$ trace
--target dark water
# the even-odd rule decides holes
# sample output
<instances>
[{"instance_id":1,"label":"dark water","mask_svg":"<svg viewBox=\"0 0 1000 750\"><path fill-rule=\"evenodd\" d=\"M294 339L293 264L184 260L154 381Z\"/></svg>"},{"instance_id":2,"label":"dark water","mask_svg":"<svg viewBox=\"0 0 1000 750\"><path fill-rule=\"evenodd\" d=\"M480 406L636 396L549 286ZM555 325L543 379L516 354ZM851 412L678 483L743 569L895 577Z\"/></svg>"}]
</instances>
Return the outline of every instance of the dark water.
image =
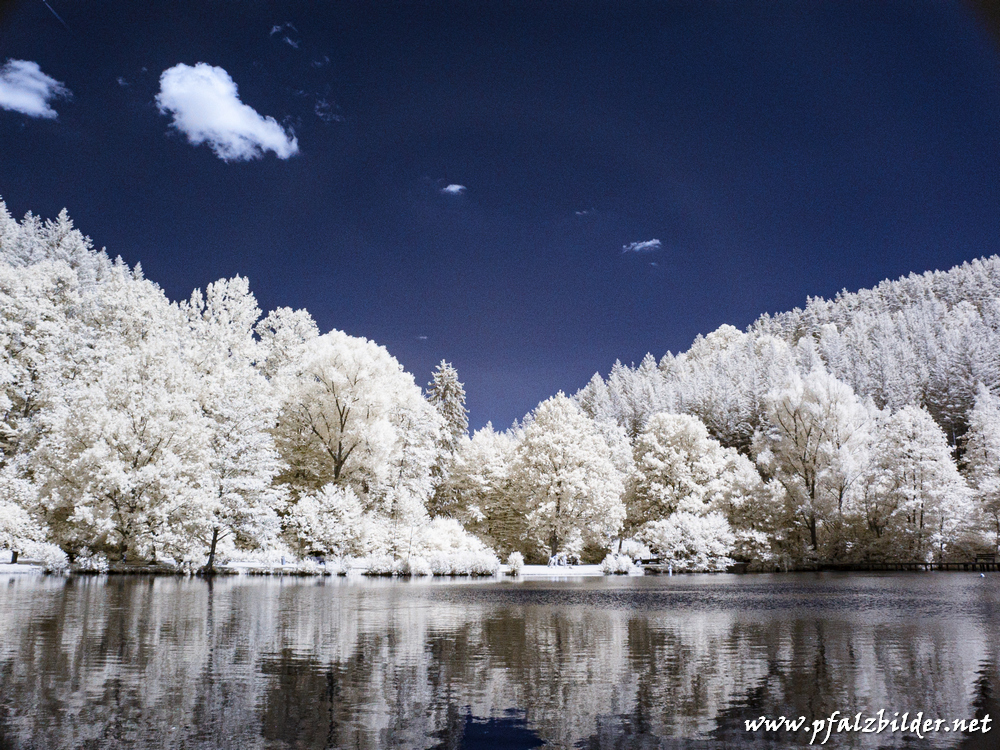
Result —
<instances>
[{"instance_id":1,"label":"dark water","mask_svg":"<svg viewBox=\"0 0 1000 750\"><path fill-rule=\"evenodd\" d=\"M907 711L947 720L1000 715L1000 575L930 573L893 575L684 576L533 582L394 581L231 578L214 581L128 577L67 579L32 576L0 577L0 748L11 748L455 748L751 748L808 746L811 732L748 733L744 721L763 715L819 719L838 709L845 714ZM908 733L834 733L827 747L923 747L1000 748L1000 726L988 734L928 733L922 740Z\"/></svg>"}]
</instances>

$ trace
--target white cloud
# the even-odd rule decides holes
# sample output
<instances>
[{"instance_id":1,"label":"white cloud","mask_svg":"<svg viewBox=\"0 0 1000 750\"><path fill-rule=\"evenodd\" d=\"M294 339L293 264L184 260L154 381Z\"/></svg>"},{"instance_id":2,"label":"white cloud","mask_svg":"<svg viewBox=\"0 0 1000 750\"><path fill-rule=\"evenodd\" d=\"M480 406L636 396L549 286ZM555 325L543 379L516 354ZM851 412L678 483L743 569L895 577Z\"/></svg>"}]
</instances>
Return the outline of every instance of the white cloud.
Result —
<instances>
[{"instance_id":1,"label":"white cloud","mask_svg":"<svg viewBox=\"0 0 1000 750\"><path fill-rule=\"evenodd\" d=\"M41 72L40 67L36 62L10 59L0 69L0 108L18 112L32 117L55 119L58 113L48 103L57 98L69 98L72 94L62 83Z\"/></svg>"},{"instance_id":2,"label":"white cloud","mask_svg":"<svg viewBox=\"0 0 1000 750\"><path fill-rule=\"evenodd\" d=\"M622 253L633 252L644 252L653 251L659 249L662 244L660 240L656 239L652 239L650 240L637 242L633 242L623 245Z\"/></svg>"},{"instance_id":3,"label":"white cloud","mask_svg":"<svg viewBox=\"0 0 1000 750\"><path fill-rule=\"evenodd\" d=\"M225 161L244 161L261 157L265 151L272 151L281 159L287 159L298 152L297 139L283 128L271 117L264 117L251 107L240 101L236 84L223 68L199 63L194 66L179 64L164 71L160 79L160 93L155 97L160 113L173 115L172 125L187 137L192 145L208 144L219 158Z\"/></svg>"},{"instance_id":4,"label":"white cloud","mask_svg":"<svg viewBox=\"0 0 1000 750\"><path fill-rule=\"evenodd\" d=\"M467 188L463 185L455 184L450 184L440 190L442 193L452 195L459 195L465 192Z\"/></svg>"}]
</instances>

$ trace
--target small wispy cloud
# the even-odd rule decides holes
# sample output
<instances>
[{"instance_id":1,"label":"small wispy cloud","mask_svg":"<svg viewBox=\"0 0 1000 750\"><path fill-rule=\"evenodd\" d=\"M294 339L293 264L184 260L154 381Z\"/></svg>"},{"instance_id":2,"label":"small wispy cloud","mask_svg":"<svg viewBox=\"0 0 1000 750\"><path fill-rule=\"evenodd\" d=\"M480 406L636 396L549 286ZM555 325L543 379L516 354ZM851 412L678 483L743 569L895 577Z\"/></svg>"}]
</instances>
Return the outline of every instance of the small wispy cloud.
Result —
<instances>
[{"instance_id":1,"label":"small wispy cloud","mask_svg":"<svg viewBox=\"0 0 1000 750\"><path fill-rule=\"evenodd\" d=\"M429 338L425 335L419 335L416 337L418 340L425 341Z\"/></svg>"},{"instance_id":2,"label":"small wispy cloud","mask_svg":"<svg viewBox=\"0 0 1000 750\"><path fill-rule=\"evenodd\" d=\"M450 184L440 190L441 193L451 195L460 195L466 191L466 186L458 184Z\"/></svg>"},{"instance_id":3,"label":"small wispy cloud","mask_svg":"<svg viewBox=\"0 0 1000 750\"><path fill-rule=\"evenodd\" d=\"M54 100L60 98L71 98L71 93L65 85L42 72L38 63L31 61L9 59L0 69L0 108L21 113L30 117L50 119L57 119L57 113L49 104Z\"/></svg>"},{"instance_id":4,"label":"small wispy cloud","mask_svg":"<svg viewBox=\"0 0 1000 750\"><path fill-rule=\"evenodd\" d=\"M334 104L329 102L325 99L321 98L316 103L314 109L315 114L324 122L343 122L345 118L339 114L338 107Z\"/></svg>"},{"instance_id":5,"label":"small wispy cloud","mask_svg":"<svg viewBox=\"0 0 1000 750\"><path fill-rule=\"evenodd\" d=\"M575 211L575 215L578 216L585 216L589 215L594 212L591 208L586 210L579 210Z\"/></svg>"},{"instance_id":6,"label":"small wispy cloud","mask_svg":"<svg viewBox=\"0 0 1000 750\"><path fill-rule=\"evenodd\" d=\"M652 239L644 241L633 242L623 245L622 250L623 253L634 252L650 252L658 249L663 245L659 239Z\"/></svg>"},{"instance_id":7,"label":"small wispy cloud","mask_svg":"<svg viewBox=\"0 0 1000 750\"><path fill-rule=\"evenodd\" d=\"M128 87L129 85L128 81L122 76L118 76L117 81L118 85L122 87Z\"/></svg>"},{"instance_id":8,"label":"small wispy cloud","mask_svg":"<svg viewBox=\"0 0 1000 750\"><path fill-rule=\"evenodd\" d=\"M293 37L298 37L298 30L292 23L288 22L282 24L273 26L269 36L281 35L281 40L295 49L299 49L302 40Z\"/></svg>"},{"instance_id":9,"label":"small wispy cloud","mask_svg":"<svg viewBox=\"0 0 1000 750\"><path fill-rule=\"evenodd\" d=\"M161 114L173 116L172 126L185 135L192 146L207 143L222 161L245 161L261 157L266 151L272 151L279 159L288 159L298 152L297 139L273 118L260 115L256 110L240 101L236 84L223 68L200 63L192 67L182 63L164 71L160 79L160 92L155 99Z\"/></svg>"}]
</instances>

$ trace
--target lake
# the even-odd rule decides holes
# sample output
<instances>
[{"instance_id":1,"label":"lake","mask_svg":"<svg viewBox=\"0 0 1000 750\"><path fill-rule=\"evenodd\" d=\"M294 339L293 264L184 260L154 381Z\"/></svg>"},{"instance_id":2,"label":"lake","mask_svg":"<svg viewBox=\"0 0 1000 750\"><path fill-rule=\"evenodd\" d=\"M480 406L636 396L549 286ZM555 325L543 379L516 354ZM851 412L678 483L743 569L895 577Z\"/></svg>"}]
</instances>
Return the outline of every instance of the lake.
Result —
<instances>
[{"instance_id":1,"label":"lake","mask_svg":"<svg viewBox=\"0 0 1000 750\"><path fill-rule=\"evenodd\" d=\"M133 748L533 748L751 748L808 746L816 721L838 710L860 723L883 709L883 721L905 713L949 722L919 738L903 731L861 732L842 725L827 742L828 747L1000 747L1000 728L984 733L945 732L953 720L1000 715L1000 576L956 573L856 574L693 575L510 581L321 579L230 577L210 581L167 577L54 577L11 575L0 578L0 749ZM800 730L747 732L747 720L807 717Z\"/></svg>"}]
</instances>

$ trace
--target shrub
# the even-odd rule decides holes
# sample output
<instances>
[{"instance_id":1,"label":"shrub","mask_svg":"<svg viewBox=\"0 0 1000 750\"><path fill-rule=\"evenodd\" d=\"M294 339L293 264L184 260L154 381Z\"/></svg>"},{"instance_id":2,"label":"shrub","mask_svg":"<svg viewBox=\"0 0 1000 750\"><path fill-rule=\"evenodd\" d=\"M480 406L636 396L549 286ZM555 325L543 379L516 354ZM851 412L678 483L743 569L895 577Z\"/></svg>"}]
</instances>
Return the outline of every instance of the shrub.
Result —
<instances>
[{"instance_id":1,"label":"shrub","mask_svg":"<svg viewBox=\"0 0 1000 750\"><path fill-rule=\"evenodd\" d=\"M44 542L26 542L23 546L25 560L35 561L43 568L45 572L54 573L66 572L69 567L69 561L67 555L57 545Z\"/></svg>"},{"instance_id":2,"label":"shrub","mask_svg":"<svg viewBox=\"0 0 1000 750\"><path fill-rule=\"evenodd\" d=\"M100 553L92 554L88 551L77 556L72 567L73 571L79 573L95 573L100 574L107 573L109 567L109 563L105 555Z\"/></svg>"},{"instance_id":3,"label":"shrub","mask_svg":"<svg viewBox=\"0 0 1000 750\"><path fill-rule=\"evenodd\" d=\"M688 572L725 571L733 562L731 555L736 541L728 522L721 514L714 512L701 516L685 512L672 513L667 519L647 523L642 528L639 535L659 556L661 563L670 564L675 572Z\"/></svg>"},{"instance_id":4,"label":"shrub","mask_svg":"<svg viewBox=\"0 0 1000 750\"><path fill-rule=\"evenodd\" d=\"M631 557L625 554L612 554L606 556L600 565L602 572L606 575L641 573L642 569L635 565Z\"/></svg>"},{"instance_id":5,"label":"shrub","mask_svg":"<svg viewBox=\"0 0 1000 750\"><path fill-rule=\"evenodd\" d=\"M509 575L516 576L520 575L524 565L524 558L521 552L517 551L513 551L507 558L507 564L509 568Z\"/></svg>"}]
</instances>

